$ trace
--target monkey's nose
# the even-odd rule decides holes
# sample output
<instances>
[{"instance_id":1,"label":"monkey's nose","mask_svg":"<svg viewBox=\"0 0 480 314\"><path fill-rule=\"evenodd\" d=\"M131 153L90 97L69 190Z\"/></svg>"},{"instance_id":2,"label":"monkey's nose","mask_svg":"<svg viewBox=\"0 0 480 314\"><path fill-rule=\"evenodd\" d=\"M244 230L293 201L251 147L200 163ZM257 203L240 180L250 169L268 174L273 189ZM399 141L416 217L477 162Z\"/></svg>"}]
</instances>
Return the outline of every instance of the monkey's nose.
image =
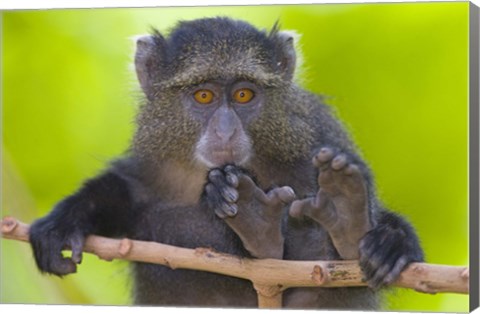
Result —
<instances>
[{"instance_id":1,"label":"monkey's nose","mask_svg":"<svg viewBox=\"0 0 480 314\"><path fill-rule=\"evenodd\" d=\"M220 140L225 144L229 142L235 134L237 127L240 123L239 119L237 118L235 113L231 109L226 106L221 106L217 111L215 115L215 119L212 121L214 128L215 133Z\"/></svg>"},{"instance_id":2,"label":"monkey's nose","mask_svg":"<svg viewBox=\"0 0 480 314\"><path fill-rule=\"evenodd\" d=\"M230 126L228 127L223 127L225 128L219 127L215 128L215 133L219 139L220 139L223 144L230 142L236 131L236 128Z\"/></svg>"}]
</instances>

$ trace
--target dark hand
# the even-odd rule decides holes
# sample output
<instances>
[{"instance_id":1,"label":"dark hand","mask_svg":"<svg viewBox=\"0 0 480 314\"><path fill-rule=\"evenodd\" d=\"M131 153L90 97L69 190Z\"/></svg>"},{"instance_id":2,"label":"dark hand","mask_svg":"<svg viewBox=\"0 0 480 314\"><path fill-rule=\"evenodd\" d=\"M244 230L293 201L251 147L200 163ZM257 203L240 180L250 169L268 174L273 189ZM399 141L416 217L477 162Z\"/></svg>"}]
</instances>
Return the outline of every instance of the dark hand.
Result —
<instances>
[{"instance_id":1,"label":"dark hand","mask_svg":"<svg viewBox=\"0 0 480 314\"><path fill-rule=\"evenodd\" d=\"M412 227L402 218L390 212L382 212L379 220L377 226L368 232L362 239L360 243L360 265L365 275L365 279L371 288L379 288L385 285L389 285L396 281L403 270L412 262L422 262L424 258L418 239Z\"/></svg>"},{"instance_id":2,"label":"dark hand","mask_svg":"<svg viewBox=\"0 0 480 314\"><path fill-rule=\"evenodd\" d=\"M290 187L275 188L266 193L260 189L246 173L236 166L229 165L221 169L212 169L208 175L208 182L205 188L205 193L209 207L232 228L241 239L244 246L255 258L283 258L283 238L281 231L281 224L285 205L293 200L295 195Z\"/></svg>"},{"instance_id":3,"label":"dark hand","mask_svg":"<svg viewBox=\"0 0 480 314\"><path fill-rule=\"evenodd\" d=\"M31 226L29 234L30 240L36 263L40 271L56 275L61 276L76 272L77 264L80 264L82 259L82 252L86 234L74 225L58 224L48 216L38 220ZM71 258L65 258L62 254L62 250L67 248L72 250Z\"/></svg>"},{"instance_id":4,"label":"dark hand","mask_svg":"<svg viewBox=\"0 0 480 314\"><path fill-rule=\"evenodd\" d=\"M343 259L359 259L359 241L371 227L368 205L368 198L366 181L358 165L354 164L349 156L343 153L336 153L334 149L323 147L313 159L314 166L318 168L319 172L318 181L319 189L316 196L293 202L290 211L290 216L299 217L305 215L310 217L322 225L329 233L338 252Z\"/></svg>"}]
</instances>

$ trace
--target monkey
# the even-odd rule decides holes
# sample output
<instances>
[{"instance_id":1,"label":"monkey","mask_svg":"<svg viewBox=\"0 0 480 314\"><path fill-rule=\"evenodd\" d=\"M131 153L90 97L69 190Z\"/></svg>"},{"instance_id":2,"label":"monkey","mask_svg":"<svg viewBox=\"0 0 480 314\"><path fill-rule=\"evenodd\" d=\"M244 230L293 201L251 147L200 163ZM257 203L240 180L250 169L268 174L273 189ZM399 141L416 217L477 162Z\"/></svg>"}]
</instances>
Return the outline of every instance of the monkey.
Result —
<instances>
[{"instance_id":1,"label":"monkey","mask_svg":"<svg viewBox=\"0 0 480 314\"><path fill-rule=\"evenodd\" d=\"M378 309L382 303L382 288L391 285L409 263L424 261L424 254L414 228L405 218L385 208L376 195L373 175L344 127L321 96L305 90L296 82L297 56L293 33L281 30L277 22L271 30L260 30L246 22L225 17L215 17L180 22L165 36L154 28L149 35L137 37L134 61L139 86L143 96L136 120L136 129L130 146L124 155L112 161L102 173L88 180L75 192L58 203L49 214L32 223L29 239L39 271L62 277L75 272L82 259L82 249L86 237L91 234L157 242L189 248L208 247L218 251L248 258L271 258L287 260L317 260L358 259L368 286L343 288L290 288L284 291L283 306L289 308L346 309ZM256 293L250 282L242 279L192 270L173 270L165 266L136 262L131 264L133 281L132 296L134 304L142 305L230 307L257 307ZM71 257L64 257L61 252L64 247L72 249Z\"/></svg>"}]
</instances>

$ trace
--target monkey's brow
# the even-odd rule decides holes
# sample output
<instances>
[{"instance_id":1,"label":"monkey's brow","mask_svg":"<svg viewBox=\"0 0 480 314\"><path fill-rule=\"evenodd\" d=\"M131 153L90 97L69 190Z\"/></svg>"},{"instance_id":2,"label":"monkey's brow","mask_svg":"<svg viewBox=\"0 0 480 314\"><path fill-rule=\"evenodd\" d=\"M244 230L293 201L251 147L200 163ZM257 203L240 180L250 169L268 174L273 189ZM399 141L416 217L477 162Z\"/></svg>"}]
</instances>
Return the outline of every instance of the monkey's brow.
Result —
<instances>
[{"instance_id":1,"label":"monkey's brow","mask_svg":"<svg viewBox=\"0 0 480 314\"><path fill-rule=\"evenodd\" d=\"M188 86L193 86L214 80L225 81L230 80L234 81L243 80L249 81L257 85L267 87L273 87L282 85L282 80L280 76L272 73L258 72L254 73L244 72L245 73L240 72L235 75L225 75L225 73L213 74L215 73L204 74L178 75L160 82L154 83L154 86L161 88L184 88Z\"/></svg>"}]
</instances>

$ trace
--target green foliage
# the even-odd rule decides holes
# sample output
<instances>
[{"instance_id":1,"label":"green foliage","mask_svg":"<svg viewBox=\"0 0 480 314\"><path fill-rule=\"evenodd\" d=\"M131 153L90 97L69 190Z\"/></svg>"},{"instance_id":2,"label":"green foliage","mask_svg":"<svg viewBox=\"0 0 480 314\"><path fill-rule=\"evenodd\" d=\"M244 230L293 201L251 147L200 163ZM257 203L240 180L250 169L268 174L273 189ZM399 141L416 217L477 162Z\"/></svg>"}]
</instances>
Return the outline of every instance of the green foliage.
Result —
<instances>
[{"instance_id":1,"label":"green foliage","mask_svg":"<svg viewBox=\"0 0 480 314\"><path fill-rule=\"evenodd\" d=\"M128 37L147 32L151 25L165 31L179 20L221 15L244 19L260 27L269 28L279 18L284 29L293 29L300 33L304 60L303 83L307 88L325 95L350 130L375 173L380 194L386 205L408 217L418 230L429 262L439 264L468 265L467 193L468 181L467 153L468 147L468 3L410 3L406 4L380 4L183 8L26 11L3 12L3 76L2 215L10 214L28 222L47 213L57 201L75 190L83 180L98 173L111 159L127 150L134 126L138 87L130 67L133 45ZM77 273L62 280L37 274L28 245L2 240L0 302L5 303L46 303L129 304L128 266L122 262L107 263L88 256ZM390 294L387 310L468 311L468 297L456 295L426 295L404 290L395 290Z\"/></svg>"}]
</instances>

